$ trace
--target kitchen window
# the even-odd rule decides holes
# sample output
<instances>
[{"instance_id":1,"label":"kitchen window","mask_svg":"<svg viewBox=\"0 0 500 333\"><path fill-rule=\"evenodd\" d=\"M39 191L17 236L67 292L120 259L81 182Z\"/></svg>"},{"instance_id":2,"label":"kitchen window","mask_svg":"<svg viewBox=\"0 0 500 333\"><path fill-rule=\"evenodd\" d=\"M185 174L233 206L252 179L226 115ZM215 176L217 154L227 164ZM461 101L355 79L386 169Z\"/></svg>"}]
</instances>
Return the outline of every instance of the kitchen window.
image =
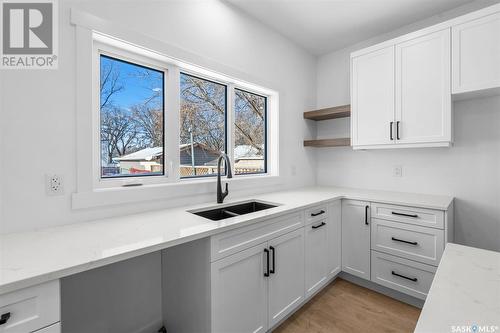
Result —
<instances>
[{"instance_id":1,"label":"kitchen window","mask_svg":"<svg viewBox=\"0 0 500 333\"><path fill-rule=\"evenodd\" d=\"M150 67L102 54L100 58L99 94L100 144L100 164L100 178L136 177L165 175L164 158L164 111L164 72Z\"/></svg>"},{"instance_id":2,"label":"kitchen window","mask_svg":"<svg viewBox=\"0 0 500 333\"><path fill-rule=\"evenodd\" d=\"M229 181L234 190L261 185L277 184L281 181L278 174L278 123L279 97L277 92L236 78L248 76L223 65L206 64L219 67L219 71L213 71L154 51L155 43L139 47L140 42L149 41L146 37L137 39L135 44L81 28L77 35L78 44L77 93L77 191L73 195L73 208L79 208L171 198L214 192L214 179L217 173L217 160L222 152L229 156L234 177ZM228 166L223 163L221 173L226 175ZM228 77L224 71L235 74Z\"/></svg>"},{"instance_id":3,"label":"kitchen window","mask_svg":"<svg viewBox=\"0 0 500 333\"><path fill-rule=\"evenodd\" d=\"M266 173L267 167L266 149L267 143L267 129L266 125L267 107L267 97L248 92L240 89L235 89L234 115L235 133L234 158L234 169L236 175Z\"/></svg>"},{"instance_id":4,"label":"kitchen window","mask_svg":"<svg viewBox=\"0 0 500 333\"><path fill-rule=\"evenodd\" d=\"M179 172L181 178L188 178L212 176L217 174L217 160L220 154L227 151L227 138L226 127L227 117L227 86L223 84L180 72L180 161Z\"/></svg>"}]
</instances>

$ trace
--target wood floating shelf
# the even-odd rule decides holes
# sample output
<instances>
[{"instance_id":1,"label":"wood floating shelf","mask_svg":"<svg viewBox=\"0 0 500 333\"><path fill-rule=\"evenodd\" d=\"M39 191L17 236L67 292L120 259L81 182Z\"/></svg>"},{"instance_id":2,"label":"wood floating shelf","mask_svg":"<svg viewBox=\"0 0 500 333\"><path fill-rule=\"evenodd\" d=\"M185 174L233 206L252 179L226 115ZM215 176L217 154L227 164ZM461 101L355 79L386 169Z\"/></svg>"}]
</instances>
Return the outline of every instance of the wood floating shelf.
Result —
<instances>
[{"instance_id":1,"label":"wood floating shelf","mask_svg":"<svg viewBox=\"0 0 500 333\"><path fill-rule=\"evenodd\" d=\"M326 108L312 111L304 112L303 115L304 119L308 119L318 121L332 119L350 117L351 111L350 105L345 105L341 106Z\"/></svg>"},{"instance_id":2,"label":"wood floating shelf","mask_svg":"<svg viewBox=\"0 0 500 333\"><path fill-rule=\"evenodd\" d=\"M337 147L350 146L350 138L337 138L333 139L328 139L308 140L304 140L304 146L309 147L319 147L317 148L326 147Z\"/></svg>"}]
</instances>

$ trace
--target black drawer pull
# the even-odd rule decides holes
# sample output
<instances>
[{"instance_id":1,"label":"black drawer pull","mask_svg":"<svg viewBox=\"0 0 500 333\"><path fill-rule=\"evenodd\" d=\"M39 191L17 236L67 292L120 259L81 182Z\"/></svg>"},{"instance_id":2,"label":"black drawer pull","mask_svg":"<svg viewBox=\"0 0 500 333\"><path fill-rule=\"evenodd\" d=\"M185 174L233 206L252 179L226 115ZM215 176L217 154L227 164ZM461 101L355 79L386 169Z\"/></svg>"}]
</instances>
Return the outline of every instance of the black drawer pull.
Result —
<instances>
[{"instance_id":1,"label":"black drawer pull","mask_svg":"<svg viewBox=\"0 0 500 333\"><path fill-rule=\"evenodd\" d=\"M269 247L269 248L272 252L272 269L270 269L270 273L273 274L275 273L275 260L276 262L275 253L275 248L272 246Z\"/></svg>"},{"instance_id":2,"label":"black drawer pull","mask_svg":"<svg viewBox=\"0 0 500 333\"><path fill-rule=\"evenodd\" d=\"M315 225L315 227L313 224L312 229L316 229L321 227L327 224L324 222L320 223L319 225Z\"/></svg>"},{"instance_id":3,"label":"black drawer pull","mask_svg":"<svg viewBox=\"0 0 500 333\"><path fill-rule=\"evenodd\" d=\"M266 271L264 272L264 276L267 277L271 276L270 275L270 268L269 266L270 262L269 251L266 247L264 250L264 251L266 255Z\"/></svg>"},{"instance_id":4,"label":"black drawer pull","mask_svg":"<svg viewBox=\"0 0 500 333\"><path fill-rule=\"evenodd\" d=\"M3 314L0 316L0 325L2 325L6 324L9 319L10 319L11 315L11 314L12 313L8 312Z\"/></svg>"},{"instance_id":5,"label":"black drawer pull","mask_svg":"<svg viewBox=\"0 0 500 333\"><path fill-rule=\"evenodd\" d=\"M404 243L414 245L418 245L418 243L416 242L409 241L403 240L393 237L390 238L394 241L395 241Z\"/></svg>"},{"instance_id":6,"label":"black drawer pull","mask_svg":"<svg viewBox=\"0 0 500 333\"><path fill-rule=\"evenodd\" d=\"M403 216L405 217L418 218L418 215L416 214L408 214L400 213L392 211L392 215Z\"/></svg>"},{"instance_id":7,"label":"black drawer pull","mask_svg":"<svg viewBox=\"0 0 500 333\"><path fill-rule=\"evenodd\" d=\"M391 121L390 124L390 139L391 141L394 140L393 135L393 123L395 123Z\"/></svg>"},{"instance_id":8,"label":"black drawer pull","mask_svg":"<svg viewBox=\"0 0 500 333\"><path fill-rule=\"evenodd\" d=\"M368 212L370 207L367 204L365 207L365 225L369 225L368 218Z\"/></svg>"},{"instance_id":9,"label":"black drawer pull","mask_svg":"<svg viewBox=\"0 0 500 333\"><path fill-rule=\"evenodd\" d=\"M399 130L400 121L397 121L396 124L396 136L397 140L400 140L400 128Z\"/></svg>"},{"instance_id":10,"label":"black drawer pull","mask_svg":"<svg viewBox=\"0 0 500 333\"><path fill-rule=\"evenodd\" d=\"M321 215L325 213L325 211L323 210L319 211L321 212L315 213L314 213L309 214L313 217Z\"/></svg>"},{"instance_id":11,"label":"black drawer pull","mask_svg":"<svg viewBox=\"0 0 500 333\"><path fill-rule=\"evenodd\" d=\"M415 282L419 279L415 278L412 278L396 273L393 271L392 270L392 275L394 275L405 279L410 280L414 282Z\"/></svg>"}]
</instances>

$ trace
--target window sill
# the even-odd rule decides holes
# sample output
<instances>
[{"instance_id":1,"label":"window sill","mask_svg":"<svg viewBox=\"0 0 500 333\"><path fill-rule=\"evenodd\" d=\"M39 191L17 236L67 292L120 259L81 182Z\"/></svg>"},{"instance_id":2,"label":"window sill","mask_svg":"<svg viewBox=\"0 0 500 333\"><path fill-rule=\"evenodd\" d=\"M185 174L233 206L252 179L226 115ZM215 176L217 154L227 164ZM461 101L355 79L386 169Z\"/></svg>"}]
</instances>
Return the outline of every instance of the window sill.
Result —
<instances>
[{"instance_id":1,"label":"window sill","mask_svg":"<svg viewBox=\"0 0 500 333\"><path fill-rule=\"evenodd\" d=\"M217 177L212 177L205 179L183 179L176 183L172 183L148 185L137 187L123 187L96 189L92 191L82 192L77 192L72 194L72 209L81 209L135 203L140 203L148 201L155 201L176 198L189 197L194 195L215 194ZM281 177L272 175L250 175L246 176L240 176L230 179L223 178L223 182L230 183L230 191L237 191L249 189L257 189L263 186L269 186L278 185L282 183Z\"/></svg>"}]
</instances>

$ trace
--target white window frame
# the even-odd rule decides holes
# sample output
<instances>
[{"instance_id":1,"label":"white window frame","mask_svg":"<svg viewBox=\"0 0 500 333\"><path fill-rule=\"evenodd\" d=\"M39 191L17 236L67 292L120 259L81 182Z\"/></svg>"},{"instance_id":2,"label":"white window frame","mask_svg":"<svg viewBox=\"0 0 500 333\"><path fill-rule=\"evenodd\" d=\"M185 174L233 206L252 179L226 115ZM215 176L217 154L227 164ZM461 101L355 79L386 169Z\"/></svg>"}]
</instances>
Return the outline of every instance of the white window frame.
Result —
<instances>
[{"instance_id":1,"label":"white window frame","mask_svg":"<svg viewBox=\"0 0 500 333\"><path fill-rule=\"evenodd\" d=\"M100 56L102 55L146 67L163 72L164 76L164 92L163 96L164 100L164 118L167 116L168 108L173 106L167 103L167 89L173 70L171 65L161 62L138 53L135 53L100 42L94 40L93 65L94 76L92 85L93 93L93 140L94 144L93 157L93 172L94 188L109 188L138 185L136 184L146 185L167 183L173 181L169 176L172 172L169 167L173 163L165 157L172 155L167 153L167 122L165 118L163 127L164 135L164 175L147 176L143 177L139 176L128 177L104 178L101 177L101 147L100 132L101 126L100 117L101 113L100 106Z\"/></svg>"},{"instance_id":2,"label":"white window frame","mask_svg":"<svg viewBox=\"0 0 500 333\"><path fill-rule=\"evenodd\" d=\"M77 124L77 191L72 196L72 207L76 209L144 201L158 200L211 193L215 191L216 177L185 178L181 179L179 174L180 158L179 154L180 110L180 72L217 82L227 86L227 151L234 172L234 88L267 97L266 129L267 137L266 157L267 161L267 173L234 175L233 179L228 180L233 191L248 189L265 186L275 186L283 183L279 173L279 95L277 91L250 82L259 82L247 74L214 62L176 47L135 32L130 31L78 10L71 9L71 21L76 27L77 80L76 89ZM112 57L163 71L165 80L164 91L164 119L165 127L164 162L165 174L161 176L110 178L101 179L100 112L99 104L100 52ZM178 59L189 59L198 65ZM143 186L126 186L140 183Z\"/></svg>"}]
</instances>

